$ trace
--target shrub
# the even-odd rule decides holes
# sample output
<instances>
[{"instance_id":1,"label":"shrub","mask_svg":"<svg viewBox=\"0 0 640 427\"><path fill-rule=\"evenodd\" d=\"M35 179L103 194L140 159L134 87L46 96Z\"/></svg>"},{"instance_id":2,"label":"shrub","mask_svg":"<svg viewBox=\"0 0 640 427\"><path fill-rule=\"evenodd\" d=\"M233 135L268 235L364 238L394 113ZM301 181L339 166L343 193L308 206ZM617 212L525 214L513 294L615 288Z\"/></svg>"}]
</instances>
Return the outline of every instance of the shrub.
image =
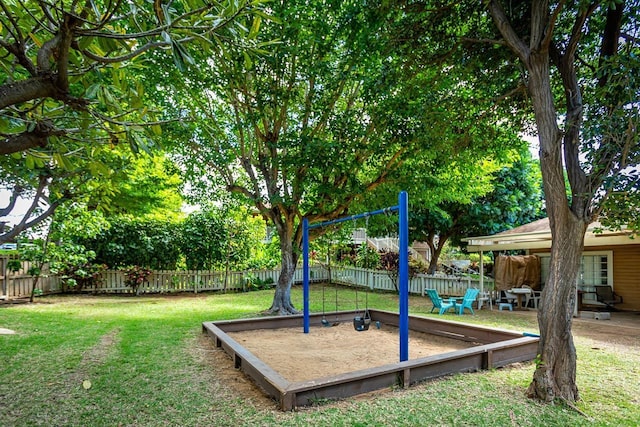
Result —
<instances>
[{"instance_id":1,"label":"shrub","mask_svg":"<svg viewBox=\"0 0 640 427\"><path fill-rule=\"evenodd\" d=\"M96 252L96 262L107 264L110 268L121 268L132 265L143 265L152 269L165 270L174 270L180 257L180 252L178 243L180 234L180 226L172 223L145 219L135 219L124 217L111 218L111 226L94 237L83 241L84 245Z\"/></svg>"},{"instance_id":2,"label":"shrub","mask_svg":"<svg viewBox=\"0 0 640 427\"><path fill-rule=\"evenodd\" d=\"M137 293L140 285L146 282L151 274L151 270L136 265L127 268L123 270L125 275L125 284L133 289Z\"/></svg>"},{"instance_id":3,"label":"shrub","mask_svg":"<svg viewBox=\"0 0 640 427\"><path fill-rule=\"evenodd\" d=\"M378 268L380 263L380 255L377 251L373 249L368 247L367 244L361 244L357 249L355 260L356 267L372 269Z\"/></svg>"},{"instance_id":4,"label":"shrub","mask_svg":"<svg viewBox=\"0 0 640 427\"><path fill-rule=\"evenodd\" d=\"M247 286L248 290L253 291L270 289L273 284L274 284L274 280L270 277L263 280L256 276L252 273L248 273L245 282Z\"/></svg>"},{"instance_id":5,"label":"shrub","mask_svg":"<svg viewBox=\"0 0 640 427\"><path fill-rule=\"evenodd\" d=\"M84 264L69 266L59 271L59 274L67 290L80 291L84 288L90 286L97 284L101 273L107 269L106 264L97 264L88 262Z\"/></svg>"}]
</instances>

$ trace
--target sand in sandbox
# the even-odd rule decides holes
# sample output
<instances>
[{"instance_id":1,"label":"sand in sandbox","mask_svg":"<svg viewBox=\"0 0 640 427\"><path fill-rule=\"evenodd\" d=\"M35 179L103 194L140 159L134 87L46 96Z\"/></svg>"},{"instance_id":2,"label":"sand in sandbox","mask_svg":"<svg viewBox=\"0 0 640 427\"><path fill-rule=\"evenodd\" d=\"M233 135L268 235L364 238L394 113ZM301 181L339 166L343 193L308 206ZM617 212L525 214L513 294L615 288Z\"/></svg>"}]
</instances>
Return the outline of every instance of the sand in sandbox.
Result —
<instances>
[{"instance_id":1,"label":"sand in sandbox","mask_svg":"<svg viewBox=\"0 0 640 427\"><path fill-rule=\"evenodd\" d=\"M333 327L311 327L309 334L304 334L302 328L262 329L228 333L231 337L290 382L304 381L399 362L399 333L398 328L384 325L378 330L373 323L369 330L359 332L354 329L353 324L345 322ZM409 360L468 348L478 344L409 330Z\"/></svg>"}]
</instances>

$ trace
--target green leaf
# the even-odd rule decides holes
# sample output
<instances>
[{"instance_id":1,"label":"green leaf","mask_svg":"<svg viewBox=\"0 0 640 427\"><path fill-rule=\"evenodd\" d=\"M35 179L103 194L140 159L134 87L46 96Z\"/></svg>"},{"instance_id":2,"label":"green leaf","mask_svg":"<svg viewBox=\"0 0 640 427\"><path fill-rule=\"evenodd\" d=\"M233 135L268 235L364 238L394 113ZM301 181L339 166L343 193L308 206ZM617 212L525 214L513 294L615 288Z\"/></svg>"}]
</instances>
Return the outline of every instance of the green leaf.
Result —
<instances>
[{"instance_id":1,"label":"green leaf","mask_svg":"<svg viewBox=\"0 0 640 427\"><path fill-rule=\"evenodd\" d=\"M162 4L161 7L164 13L164 17L166 22L166 25L170 25L172 23L171 12L173 12L173 9L169 7L169 4Z\"/></svg>"},{"instance_id":2,"label":"green leaf","mask_svg":"<svg viewBox=\"0 0 640 427\"><path fill-rule=\"evenodd\" d=\"M30 31L29 35L32 40L38 48L41 48L43 44L43 43L36 35L31 32Z\"/></svg>"},{"instance_id":3,"label":"green leaf","mask_svg":"<svg viewBox=\"0 0 640 427\"><path fill-rule=\"evenodd\" d=\"M54 161L58 164L58 166L65 170L70 171L74 169L74 166L67 156L59 153L54 153L53 156Z\"/></svg>"},{"instance_id":4,"label":"green leaf","mask_svg":"<svg viewBox=\"0 0 640 427\"><path fill-rule=\"evenodd\" d=\"M195 64L193 59L182 45L176 41L172 41L172 51L174 62L177 68L182 72L186 71L186 63Z\"/></svg>"},{"instance_id":5,"label":"green leaf","mask_svg":"<svg viewBox=\"0 0 640 427\"><path fill-rule=\"evenodd\" d=\"M110 169L103 163L99 161L92 161L94 162L90 162L88 166L94 176L101 175L108 176L110 173Z\"/></svg>"},{"instance_id":6,"label":"green leaf","mask_svg":"<svg viewBox=\"0 0 640 427\"><path fill-rule=\"evenodd\" d=\"M249 32L248 38L251 39L255 39L258 35L261 23L262 20L260 16L255 16L253 22L253 23Z\"/></svg>"},{"instance_id":7,"label":"green leaf","mask_svg":"<svg viewBox=\"0 0 640 427\"><path fill-rule=\"evenodd\" d=\"M253 64L252 60L250 56L247 52L243 52L244 60L244 64L245 68L249 69L251 68Z\"/></svg>"},{"instance_id":8,"label":"green leaf","mask_svg":"<svg viewBox=\"0 0 640 427\"><path fill-rule=\"evenodd\" d=\"M95 83L90 86L87 89L84 95L85 98L94 99L96 98L96 94L100 88L100 85L97 83Z\"/></svg>"},{"instance_id":9,"label":"green leaf","mask_svg":"<svg viewBox=\"0 0 640 427\"><path fill-rule=\"evenodd\" d=\"M78 43L79 49L82 50L89 48L94 41L94 37L80 37Z\"/></svg>"}]
</instances>

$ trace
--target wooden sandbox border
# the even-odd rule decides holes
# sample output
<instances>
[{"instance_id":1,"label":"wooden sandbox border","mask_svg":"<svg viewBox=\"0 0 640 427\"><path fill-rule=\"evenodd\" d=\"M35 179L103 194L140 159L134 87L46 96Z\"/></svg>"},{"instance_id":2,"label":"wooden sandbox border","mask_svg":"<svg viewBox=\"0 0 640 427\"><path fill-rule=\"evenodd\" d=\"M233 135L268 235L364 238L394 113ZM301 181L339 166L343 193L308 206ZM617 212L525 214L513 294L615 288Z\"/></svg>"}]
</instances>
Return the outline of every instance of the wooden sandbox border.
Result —
<instances>
[{"instance_id":1,"label":"wooden sandbox border","mask_svg":"<svg viewBox=\"0 0 640 427\"><path fill-rule=\"evenodd\" d=\"M472 342L478 342L482 345L455 351L357 371L300 382L289 382L276 371L230 337L227 333L247 330L303 327L303 315L203 322L202 327L204 332L214 339L216 347L222 348L233 359L234 367L241 370L248 376L268 395L277 401L281 409L286 411L321 400L343 398L394 386L407 387L414 383L455 373L470 372L500 367L513 363L532 360L536 357L539 339L535 337L526 337L516 332L438 319L410 315L409 326L411 330ZM397 313L369 309L373 328L377 320L386 325L398 326L399 320ZM363 313L354 311L331 313L331 319L343 322L352 322L354 317ZM310 325L321 327L322 314L311 314Z\"/></svg>"}]
</instances>

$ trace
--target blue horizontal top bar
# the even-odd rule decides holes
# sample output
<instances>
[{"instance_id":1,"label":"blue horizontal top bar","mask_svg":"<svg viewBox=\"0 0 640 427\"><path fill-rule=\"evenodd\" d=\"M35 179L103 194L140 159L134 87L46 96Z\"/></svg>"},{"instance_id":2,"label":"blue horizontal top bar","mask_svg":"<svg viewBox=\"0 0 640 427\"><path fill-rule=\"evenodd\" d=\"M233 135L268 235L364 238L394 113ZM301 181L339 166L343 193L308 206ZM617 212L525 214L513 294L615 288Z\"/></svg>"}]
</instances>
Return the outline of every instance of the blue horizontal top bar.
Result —
<instances>
[{"instance_id":1,"label":"blue horizontal top bar","mask_svg":"<svg viewBox=\"0 0 640 427\"><path fill-rule=\"evenodd\" d=\"M309 229L319 228L347 221L354 220L371 216L379 214L387 214L391 212L399 211L399 206L397 205L386 208L380 209L375 211L358 214L340 218L320 223L309 225L308 228Z\"/></svg>"}]
</instances>

